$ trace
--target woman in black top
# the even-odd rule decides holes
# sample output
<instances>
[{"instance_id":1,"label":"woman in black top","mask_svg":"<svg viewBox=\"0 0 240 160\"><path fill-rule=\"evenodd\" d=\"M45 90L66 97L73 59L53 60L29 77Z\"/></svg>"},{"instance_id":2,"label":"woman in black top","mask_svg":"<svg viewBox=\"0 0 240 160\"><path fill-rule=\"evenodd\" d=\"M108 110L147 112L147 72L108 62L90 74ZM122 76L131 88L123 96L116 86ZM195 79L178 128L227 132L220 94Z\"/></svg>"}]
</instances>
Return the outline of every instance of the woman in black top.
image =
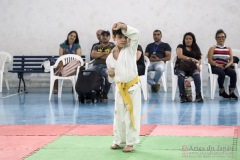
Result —
<instances>
[{"instance_id":1,"label":"woman in black top","mask_svg":"<svg viewBox=\"0 0 240 160\"><path fill-rule=\"evenodd\" d=\"M142 48L139 44L138 46L137 51L137 61L138 75L140 76L145 74L145 69L144 56Z\"/></svg>"},{"instance_id":2,"label":"woman in black top","mask_svg":"<svg viewBox=\"0 0 240 160\"><path fill-rule=\"evenodd\" d=\"M185 76L191 76L193 79L195 84L196 92L196 101L199 102L203 102L203 100L201 94L201 87L200 70L199 66L201 63L201 52L196 42L196 40L194 34L190 32L189 32L185 34L183 38L183 44L179 44L177 48L177 59L176 66L174 72L178 77L178 84L180 95L180 102L183 103L187 101L185 94L185 90L184 85ZM177 67L180 60L188 60L190 59L196 63L197 67L198 68L190 71L188 71L182 70Z\"/></svg>"}]
</instances>

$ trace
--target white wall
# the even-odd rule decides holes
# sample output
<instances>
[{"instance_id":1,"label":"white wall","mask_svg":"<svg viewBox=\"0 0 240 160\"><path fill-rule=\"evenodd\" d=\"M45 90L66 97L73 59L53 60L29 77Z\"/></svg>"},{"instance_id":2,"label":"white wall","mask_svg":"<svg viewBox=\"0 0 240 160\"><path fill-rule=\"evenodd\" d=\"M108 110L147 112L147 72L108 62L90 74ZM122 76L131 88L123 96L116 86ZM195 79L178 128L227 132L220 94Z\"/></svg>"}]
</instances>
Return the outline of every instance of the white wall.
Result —
<instances>
[{"instance_id":1,"label":"white wall","mask_svg":"<svg viewBox=\"0 0 240 160\"><path fill-rule=\"evenodd\" d=\"M0 0L0 50L7 51L14 55L26 55L30 54L37 55L58 55L59 44L65 40L69 31L76 30L79 34L83 53L89 57L89 52L93 43L97 42L95 34L96 30L100 28L110 30L113 23L118 21L122 21L139 29L141 34L141 38L140 43L144 49L148 43L152 42L152 31L159 28L163 33L163 37L162 41L167 42L171 45L174 56L177 45L182 42L183 34L189 31L193 32L203 53L206 54L210 46L216 43L214 39L216 30L222 28L227 34L227 39L226 44L234 48L240 48L240 31L239 33L240 23L239 19L240 11L240 0L203 0L199 1L189 0L150 0L146 1L142 0L123 0L119 1L109 0L41 0Z\"/></svg>"}]
</instances>

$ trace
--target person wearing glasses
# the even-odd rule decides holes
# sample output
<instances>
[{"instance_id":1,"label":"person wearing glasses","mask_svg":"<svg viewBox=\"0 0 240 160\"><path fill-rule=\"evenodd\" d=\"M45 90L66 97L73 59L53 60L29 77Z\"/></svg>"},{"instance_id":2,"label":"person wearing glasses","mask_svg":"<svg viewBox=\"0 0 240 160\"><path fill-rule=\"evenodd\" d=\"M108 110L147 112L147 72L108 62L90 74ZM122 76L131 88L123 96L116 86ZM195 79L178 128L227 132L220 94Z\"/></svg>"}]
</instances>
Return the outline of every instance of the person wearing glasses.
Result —
<instances>
[{"instance_id":1,"label":"person wearing glasses","mask_svg":"<svg viewBox=\"0 0 240 160\"><path fill-rule=\"evenodd\" d=\"M150 62L150 64L148 68L148 72L151 71L155 71L155 75L154 78L151 78L149 74L148 75L147 80L151 87L152 92L157 92L160 90L160 86L159 81L165 69L165 61L169 61L171 58L171 48L169 44L161 41L162 35L161 31L160 30L156 30L153 32L153 36L154 42L147 45L145 52L145 55L149 58Z\"/></svg>"},{"instance_id":2,"label":"person wearing glasses","mask_svg":"<svg viewBox=\"0 0 240 160\"><path fill-rule=\"evenodd\" d=\"M219 96L230 99L237 100L238 100L238 98L235 94L234 91L236 87L236 84L237 78L235 70L231 67L233 63L233 55L231 47L227 46L225 46L226 34L222 29L219 29L216 33L215 37L217 44L211 47L208 52L208 63L210 63L212 69L212 73L218 75L218 76ZM226 75L230 77L230 83L229 90L229 94L227 94L224 87L224 83L225 77Z\"/></svg>"}]
</instances>

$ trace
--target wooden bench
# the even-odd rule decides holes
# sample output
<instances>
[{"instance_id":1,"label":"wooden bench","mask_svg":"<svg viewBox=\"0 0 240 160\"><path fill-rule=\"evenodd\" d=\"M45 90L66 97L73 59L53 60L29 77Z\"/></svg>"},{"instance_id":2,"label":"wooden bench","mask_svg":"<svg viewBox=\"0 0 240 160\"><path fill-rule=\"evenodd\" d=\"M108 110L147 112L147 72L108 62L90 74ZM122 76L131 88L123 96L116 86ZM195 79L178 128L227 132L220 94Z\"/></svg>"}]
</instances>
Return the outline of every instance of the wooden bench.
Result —
<instances>
[{"instance_id":1,"label":"wooden bench","mask_svg":"<svg viewBox=\"0 0 240 160\"><path fill-rule=\"evenodd\" d=\"M13 56L13 68L8 72L16 73L18 74L19 84L18 88L18 92L22 91L20 90L21 86L21 82L23 82L24 88L24 93L28 93L25 82L24 77L24 73L50 73L48 72L44 72L44 70L42 67L42 65L43 61L48 59L54 57L55 61L59 56L32 56L24 55L22 56ZM84 62L85 62L85 55L83 55L81 56Z\"/></svg>"}]
</instances>

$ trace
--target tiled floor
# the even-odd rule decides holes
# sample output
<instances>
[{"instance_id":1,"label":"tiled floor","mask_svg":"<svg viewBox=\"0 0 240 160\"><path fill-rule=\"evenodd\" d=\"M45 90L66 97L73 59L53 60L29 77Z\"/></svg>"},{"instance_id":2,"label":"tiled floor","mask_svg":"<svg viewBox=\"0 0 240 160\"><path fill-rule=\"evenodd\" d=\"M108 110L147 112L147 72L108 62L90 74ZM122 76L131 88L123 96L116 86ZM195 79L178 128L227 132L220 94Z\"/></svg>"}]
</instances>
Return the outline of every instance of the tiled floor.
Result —
<instances>
[{"instance_id":1,"label":"tiled floor","mask_svg":"<svg viewBox=\"0 0 240 160\"><path fill-rule=\"evenodd\" d=\"M18 94L16 88L11 88L9 92L5 90L0 95L0 159L15 160L29 159L38 160L53 159L51 160L68 159L76 159L97 160L102 159L107 160L117 159L115 160L156 159L185 159L186 154L197 159L205 159L206 153L199 151L197 156L191 152L186 153L185 148L195 146L210 147L219 148L219 142L222 147L231 147L235 149L224 153L224 158L220 155L216 156L217 151L211 152L207 156L213 159L223 159L225 158L237 160L240 155L237 147L239 144L238 138L240 135L239 129L240 119L240 106L238 101L224 100L218 97L211 101L206 95L203 103L180 103L178 98L174 101L171 100L171 91L155 93L151 93L147 101L142 100L141 133L141 141L133 154L124 154L120 151L113 152L109 149L112 139L114 103L112 92L110 91L108 102L80 104L74 100L71 88L65 88L61 100L55 94L50 102L48 99L49 93L49 88L28 88L29 94ZM96 137L98 143L102 145L96 145ZM147 144L151 144L151 150ZM93 154L97 155L93 159ZM159 158L164 156L168 158Z\"/></svg>"},{"instance_id":2,"label":"tiled floor","mask_svg":"<svg viewBox=\"0 0 240 160\"><path fill-rule=\"evenodd\" d=\"M25 94L16 94L17 88L11 88L10 91L3 90L3 93L0 93L0 124L112 124L113 122L114 101L111 93L107 102L91 104L93 103L81 104L73 99L73 95L70 88L65 88L61 99L57 99L57 94L53 96L51 101L48 100L49 92L49 88L29 88L29 93ZM142 116L141 118L142 124L156 124L179 125L217 125L236 126L240 125L240 102L238 101L224 100L217 96L213 101L205 96L204 103L180 103L178 98L174 101L171 100L171 91L165 92L161 91L158 93L150 93L149 98L147 101L142 100Z\"/></svg>"}]
</instances>

